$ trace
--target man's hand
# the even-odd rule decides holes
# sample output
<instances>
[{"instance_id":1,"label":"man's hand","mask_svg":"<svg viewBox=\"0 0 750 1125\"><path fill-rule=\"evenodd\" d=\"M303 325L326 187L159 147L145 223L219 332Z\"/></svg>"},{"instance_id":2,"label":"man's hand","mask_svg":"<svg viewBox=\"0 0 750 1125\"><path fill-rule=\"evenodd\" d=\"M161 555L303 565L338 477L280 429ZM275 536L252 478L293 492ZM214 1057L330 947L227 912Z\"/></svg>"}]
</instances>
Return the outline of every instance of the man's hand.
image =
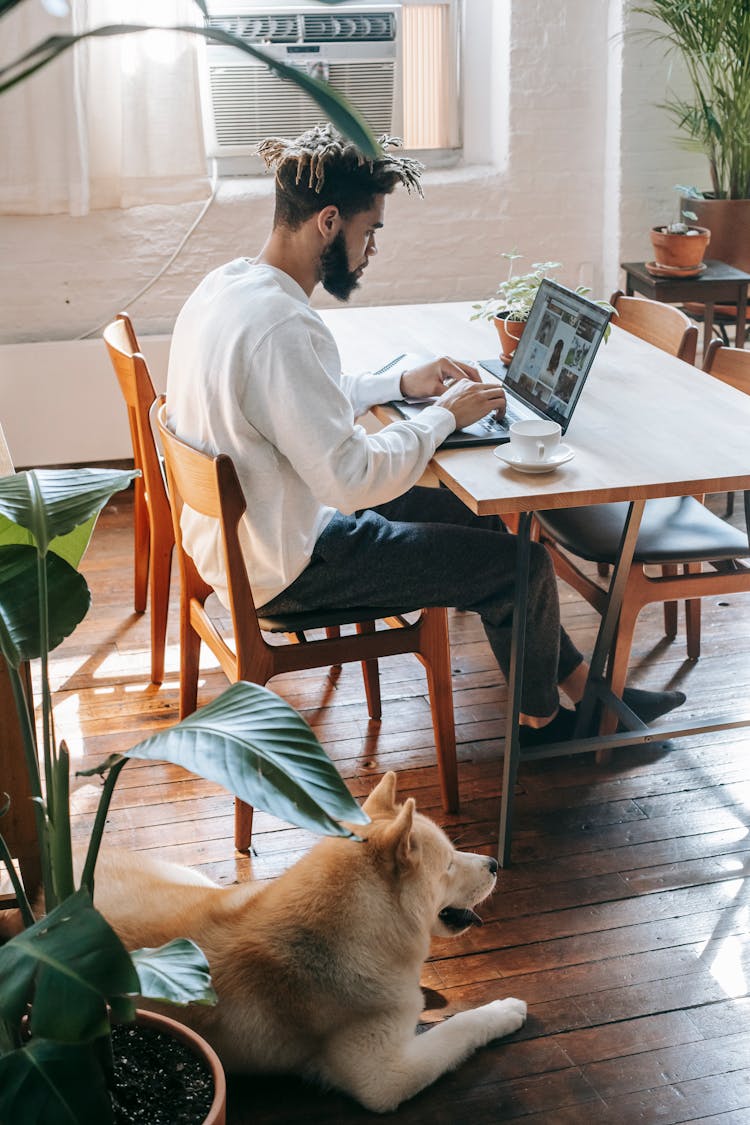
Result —
<instances>
[{"instance_id":1,"label":"man's hand","mask_svg":"<svg viewBox=\"0 0 750 1125\"><path fill-rule=\"evenodd\" d=\"M506 397L503 388L496 382L491 383L477 382L462 378L448 388L436 403L452 412L456 420L456 428L460 429L473 423L494 410L497 419L503 417L506 410Z\"/></svg>"},{"instance_id":2,"label":"man's hand","mask_svg":"<svg viewBox=\"0 0 750 1125\"><path fill-rule=\"evenodd\" d=\"M401 380L401 394L414 398L437 396L437 404L454 413L457 429L470 425L492 411L500 418L504 415L506 408L506 398L503 388L494 380L490 383L483 382L475 366L446 357L442 357L430 363L403 373Z\"/></svg>"},{"instance_id":3,"label":"man's hand","mask_svg":"<svg viewBox=\"0 0 750 1125\"><path fill-rule=\"evenodd\" d=\"M446 389L459 380L468 379L474 382L481 382L480 377L476 367L445 357L441 357L429 363L405 372L401 378L400 387L403 397L420 398L442 395Z\"/></svg>"}]
</instances>

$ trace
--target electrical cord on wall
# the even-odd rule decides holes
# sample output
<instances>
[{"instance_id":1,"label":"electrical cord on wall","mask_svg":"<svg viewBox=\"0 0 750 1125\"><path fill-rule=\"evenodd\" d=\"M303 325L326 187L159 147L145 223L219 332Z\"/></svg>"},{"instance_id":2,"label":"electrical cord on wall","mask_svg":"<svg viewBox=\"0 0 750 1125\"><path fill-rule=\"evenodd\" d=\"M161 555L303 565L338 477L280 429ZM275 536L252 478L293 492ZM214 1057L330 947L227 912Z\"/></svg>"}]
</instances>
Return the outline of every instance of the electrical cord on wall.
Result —
<instances>
[{"instance_id":1,"label":"electrical cord on wall","mask_svg":"<svg viewBox=\"0 0 750 1125\"><path fill-rule=\"evenodd\" d=\"M127 300L123 302L118 302L116 309L106 318L102 322L75 338L79 340L87 339L101 332L106 326L121 309L128 309L156 284L169 269L181 253L190 238L202 221L216 197L218 190L218 174L216 159L212 160L211 191L200 212L180 241L178 245L168 260L150 280L137 292Z\"/></svg>"}]
</instances>

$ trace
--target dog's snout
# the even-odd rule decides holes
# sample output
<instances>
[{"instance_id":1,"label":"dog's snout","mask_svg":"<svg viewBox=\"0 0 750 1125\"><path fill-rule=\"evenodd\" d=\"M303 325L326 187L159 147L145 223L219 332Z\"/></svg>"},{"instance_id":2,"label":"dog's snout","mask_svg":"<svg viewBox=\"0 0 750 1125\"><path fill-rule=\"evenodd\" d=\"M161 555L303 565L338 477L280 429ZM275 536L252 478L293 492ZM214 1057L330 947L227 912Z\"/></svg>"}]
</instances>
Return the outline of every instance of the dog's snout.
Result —
<instances>
[{"instance_id":1,"label":"dog's snout","mask_svg":"<svg viewBox=\"0 0 750 1125\"><path fill-rule=\"evenodd\" d=\"M498 870L498 863L496 859L490 856L487 861L488 866L489 870L492 875L496 875Z\"/></svg>"}]
</instances>

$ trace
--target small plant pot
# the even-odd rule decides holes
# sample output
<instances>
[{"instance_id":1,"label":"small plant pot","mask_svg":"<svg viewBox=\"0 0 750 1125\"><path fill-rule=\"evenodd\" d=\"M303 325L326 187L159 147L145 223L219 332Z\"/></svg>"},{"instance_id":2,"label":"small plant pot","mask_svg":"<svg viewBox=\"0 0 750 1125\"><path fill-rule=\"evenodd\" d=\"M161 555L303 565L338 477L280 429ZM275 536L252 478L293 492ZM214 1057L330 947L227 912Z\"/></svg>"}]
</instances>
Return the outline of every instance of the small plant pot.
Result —
<instances>
[{"instance_id":1,"label":"small plant pot","mask_svg":"<svg viewBox=\"0 0 750 1125\"><path fill-rule=\"evenodd\" d=\"M500 339L501 351L500 358L505 364L509 364L526 325L526 321L512 321L500 316L494 316L494 323Z\"/></svg>"},{"instance_id":2,"label":"small plant pot","mask_svg":"<svg viewBox=\"0 0 750 1125\"><path fill-rule=\"evenodd\" d=\"M653 227L650 232L655 261L660 267L673 268L682 272L692 268L697 271L702 265L705 252L710 240L710 230L702 227L690 227L696 234L672 233L662 227Z\"/></svg>"}]
</instances>

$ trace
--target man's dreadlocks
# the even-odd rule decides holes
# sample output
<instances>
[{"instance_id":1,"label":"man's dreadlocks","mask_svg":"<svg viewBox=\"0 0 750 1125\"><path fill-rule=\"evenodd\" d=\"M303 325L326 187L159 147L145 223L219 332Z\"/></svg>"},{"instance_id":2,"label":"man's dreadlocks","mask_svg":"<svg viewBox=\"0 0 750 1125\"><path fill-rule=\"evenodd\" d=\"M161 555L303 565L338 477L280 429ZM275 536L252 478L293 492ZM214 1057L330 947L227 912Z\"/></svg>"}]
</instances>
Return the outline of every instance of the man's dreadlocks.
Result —
<instances>
[{"instance_id":1,"label":"man's dreadlocks","mask_svg":"<svg viewBox=\"0 0 750 1125\"><path fill-rule=\"evenodd\" d=\"M400 147L402 142L386 135L379 138L382 154L374 158L365 156L354 144L340 135L330 124L313 127L295 139L268 137L257 148L268 169L275 169L276 189L276 205L274 224L296 229L311 216L330 204L336 206L344 219L371 208L377 195L390 194L398 183L423 195L420 179L424 166L416 159L392 154L388 149Z\"/></svg>"}]
</instances>

